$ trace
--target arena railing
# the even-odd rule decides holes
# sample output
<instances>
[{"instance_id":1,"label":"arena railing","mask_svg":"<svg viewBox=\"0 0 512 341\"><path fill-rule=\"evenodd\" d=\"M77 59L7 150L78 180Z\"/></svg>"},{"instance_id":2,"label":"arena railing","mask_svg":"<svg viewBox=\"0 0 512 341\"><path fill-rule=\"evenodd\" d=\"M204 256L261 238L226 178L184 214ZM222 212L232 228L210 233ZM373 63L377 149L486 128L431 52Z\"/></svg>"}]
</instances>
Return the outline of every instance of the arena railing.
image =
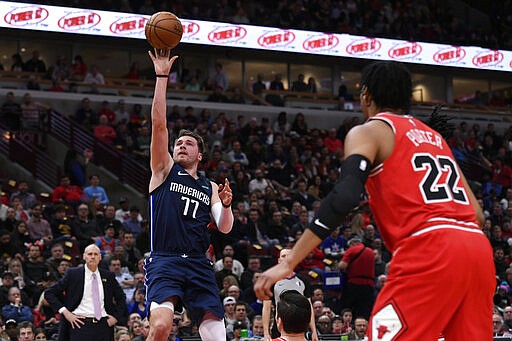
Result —
<instances>
[{"instance_id":1,"label":"arena railing","mask_svg":"<svg viewBox=\"0 0 512 341\"><path fill-rule=\"evenodd\" d=\"M32 174L35 178L45 183L52 188L57 185L59 176L61 172L61 168L45 153L38 149L38 145L37 140L39 137L37 132L29 132L18 131L14 132L5 126L0 124L0 152L9 157L9 159L19 164Z\"/></svg>"},{"instance_id":2,"label":"arena railing","mask_svg":"<svg viewBox=\"0 0 512 341\"><path fill-rule=\"evenodd\" d=\"M48 133L56 138L65 145L81 154L85 148L90 148L94 150L95 155L94 160L95 164L102 166L109 171L122 182L131 186L140 192L146 194L149 180L149 169L136 160L129 154L124 151L118 149L114 146L106 144L94 138L92 134L75 122L55 111L52 111L49 120Z\"/></svg>"}]
</instances>

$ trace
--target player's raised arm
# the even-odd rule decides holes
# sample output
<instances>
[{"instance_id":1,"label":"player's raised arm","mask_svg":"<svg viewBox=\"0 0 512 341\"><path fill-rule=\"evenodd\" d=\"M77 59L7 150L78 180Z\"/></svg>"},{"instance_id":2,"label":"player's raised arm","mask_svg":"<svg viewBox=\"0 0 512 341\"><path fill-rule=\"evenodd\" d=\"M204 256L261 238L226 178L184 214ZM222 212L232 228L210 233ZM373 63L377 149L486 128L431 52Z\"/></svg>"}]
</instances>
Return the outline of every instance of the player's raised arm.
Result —
<instances>
[{"instance_id":1,"label":"player's raised arm","mask_svg":"<svg viewBox=\"0 0 512 341\"><path fill-rule=\"evenodd\" d=\"M157 187L164 181L170 170L173 163L172 158L169 152L169 146L166 116L166 96L168 77L171 68L177 56L170 58L170 49L155 49L154 52L148 51L150 57L153 62L156 75L156 81L151 113L152 127L152 133L150 149L150 163L152 174L149 188L150 192Z\"/></svg>"}]
</instances>

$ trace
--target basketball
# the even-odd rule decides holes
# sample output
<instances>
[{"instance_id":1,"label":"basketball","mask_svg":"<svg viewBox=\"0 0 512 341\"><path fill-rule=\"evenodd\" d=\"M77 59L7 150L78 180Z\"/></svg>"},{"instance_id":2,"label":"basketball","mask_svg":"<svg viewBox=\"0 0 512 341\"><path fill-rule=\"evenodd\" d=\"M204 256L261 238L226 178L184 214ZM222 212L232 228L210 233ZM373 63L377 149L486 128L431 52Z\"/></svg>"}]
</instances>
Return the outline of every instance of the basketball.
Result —
<instances>
[{"instance_id":1,"label":"basketball","mask_svg":"<svg viewBox=\"0 0 512 341\"><path fill-rule=\"evenodd\" d=\"M173 13L167 12L159 12L152 15L145 26L145 33L147 41L155 48L160 49L168 48L172 49L178 45L181 39L183 31L182 25L180 21Z\"/></svg>"}]
</instances>

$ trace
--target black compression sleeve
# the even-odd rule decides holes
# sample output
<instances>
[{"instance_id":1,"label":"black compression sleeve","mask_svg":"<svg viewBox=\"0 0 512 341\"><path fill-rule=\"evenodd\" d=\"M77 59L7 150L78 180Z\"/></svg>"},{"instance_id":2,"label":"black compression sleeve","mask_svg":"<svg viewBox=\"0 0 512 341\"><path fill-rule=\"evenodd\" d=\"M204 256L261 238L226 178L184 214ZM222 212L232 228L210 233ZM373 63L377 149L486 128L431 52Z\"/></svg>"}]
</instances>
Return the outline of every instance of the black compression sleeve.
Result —
<instances>
[{"instance_id":1,"label":"black compression sleeve","mask_svg":"<svg viewBox=\"0 0 512 341\"><path fill-rule=\"evenodd\" d=\"M370 161L365 157L358 154L352 154L343 162L342 169L341 178L332 190L322 202L318 212L315 218L309 227L315 234L323 240L329 235L334 228L340 225L345 217L352 209L358 205L362 194L364 190L365 183L370 173Z\"/></svg>"}]
</instances>

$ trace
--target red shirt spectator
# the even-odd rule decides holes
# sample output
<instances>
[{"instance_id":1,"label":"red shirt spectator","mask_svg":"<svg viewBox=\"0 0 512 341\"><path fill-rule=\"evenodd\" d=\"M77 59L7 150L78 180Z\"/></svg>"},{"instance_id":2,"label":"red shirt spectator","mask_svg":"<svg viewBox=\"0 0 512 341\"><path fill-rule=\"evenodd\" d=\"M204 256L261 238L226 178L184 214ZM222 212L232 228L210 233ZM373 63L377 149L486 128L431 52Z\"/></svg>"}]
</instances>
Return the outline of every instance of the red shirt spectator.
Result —
<instances>
[{"instance_id":1,"label":"red shirt spectator","mask_svg":"<svg viewBox=\"0 0 512 341\"><path fill-rule=\"evenodd\" d=\"M100 118L100 124L94 128L94 136L101 141L110 144L114 144L115 139L117 138L117 134L115 130L110 126L108 124L108 119L106 115L101 115Z\"/></svg>"},{"instance_id":2,"label":"red shirt spectator","mask_svg":"<svg viewBox=\"0 0 512 341\"><path fill-rule=\"evenodd\" d=\"M110 108L110 105L108 101L103 101L102 104L100 111L98 113L99 116L103 115L107 116L109 126L115 124L116 120L116 115L114 111Z\"/></svg>"},{"instance_id":3,"label":"red shirt spectator","mask_svg":"<svg viewBox=\"0 0 512 341\"><path fill-rule=\"evenodd\" d=\"M374 262L375 256L373 250L367 247L359 240L355 239L349 241L349 248L345 253L340 263L342 268L346 270L349 283L360 285L367 285L374 286Z\"/></svg>"},{"instance_id":4,"label":"red shirt spectator","mask_svg":"<svg viewBox=\"0 0 512 341\"><path fill-rule=\"evenodd\" d=\"M335 154L339 152L343 153L343 144L341 140L336 137L336 129L332 127L329 131L329 135L328 136L324 138L324 144L327 149L328 149L330 153Z\"/></svg>"},{"instance_id":5,"label":"red shirt spectator","mask_svg":"<svg viewBox=\"0 0 512 341\"><path fill-rule=\"evenodd\" d=\"M492 169L493 173L492 182L500 185L504 188L510 188L512 183L512 168L509 166L504 164L500 158L498 158L493 162Z\"/></svg>"},{"instance_id":6,"label":"red shirt spectator","mask_svg":"<svg viewBox=\"0 0 512 341\"><path fill-rule=\"evenodd\" d=\"M325 257L324 253L319 248L315 248L312 252L310 252L308 256L297 266L297 270L311 270L317 268L323 270L325 267L323 260Z\"/></svg>"},{"instance_id":7,"label":"red shirt spectator","mask_svg":"<svg viewBox=\"0 0 512 341\"><path fill-rule=\"evenodd\" d=\"M53 203L66 202L72 202L85 201L86 197L82 189L78 186L70 185L70 180L68 176L63 176L60 181L60 185L55 188L53 192L52 199Z\"/></svg>"}]
</instances>

